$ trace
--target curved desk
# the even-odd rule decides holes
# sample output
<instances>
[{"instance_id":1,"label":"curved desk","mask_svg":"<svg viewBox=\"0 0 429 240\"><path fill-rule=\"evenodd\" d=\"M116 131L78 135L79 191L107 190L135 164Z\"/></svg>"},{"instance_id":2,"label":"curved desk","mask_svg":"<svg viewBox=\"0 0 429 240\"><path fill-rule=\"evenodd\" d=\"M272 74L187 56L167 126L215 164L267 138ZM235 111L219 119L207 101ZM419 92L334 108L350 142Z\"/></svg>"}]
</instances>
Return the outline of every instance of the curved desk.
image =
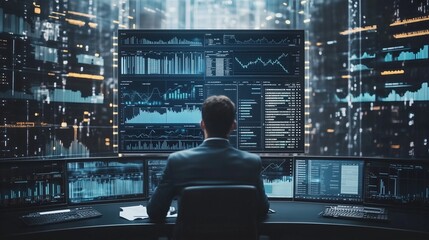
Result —
<instances>
[{"instance_id":1,"label":"curved desk","mask_svg":"<svg viewBox=\"0 0 429 240\"><path fill-rule=\"evenodd\" d=\"M348 220L322 217L318 214L330 203L299 202L293 201L277 201L271 200L271 206L276 212L267 216L260 226L260 233L270 239L346 239L425 239L429 239L429 211L413 211L402 209L389 209L389 222L369 222L357 220ZM103 214L101 217L57 224L30 227L23 224L17 217L29 212L29 210L10 211L1 213L1 230L0 239L74 239L78 240L93 239L155 239L172 235L175 218L168 218L165 224L152 224L148 219L131 221L119 217L120 207L133 206L141 204L145 205L145 201L134 201L132 202L121 202L90 205Z\"/></svg>"}]
</instances>

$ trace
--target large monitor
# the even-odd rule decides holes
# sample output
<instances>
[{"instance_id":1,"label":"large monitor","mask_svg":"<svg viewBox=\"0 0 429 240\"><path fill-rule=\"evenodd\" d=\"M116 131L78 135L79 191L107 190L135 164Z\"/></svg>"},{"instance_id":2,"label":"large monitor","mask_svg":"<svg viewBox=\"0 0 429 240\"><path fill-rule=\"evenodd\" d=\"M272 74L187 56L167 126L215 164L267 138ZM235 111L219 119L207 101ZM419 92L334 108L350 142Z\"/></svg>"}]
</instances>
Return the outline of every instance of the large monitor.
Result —
<instances>
[{"instance_id":1,"label":"large monitor","mask_svg":"<svg viewBox=\"0 0 429 240\"><path fill-rule=\"evenodd\" d=\"M262 171L261 173L266 194L270 198L293 198L293 184L294 186L293 177L293 157L262 157Z\"/></svg>"},{"instance_id":2,"label":"large monitor","mask_svg":"<svg viewBox=\"0 0 429 240\"><path fill-rule=\"evenodd\" d=\"M68 200L70 204L84 203L106 201L120 200L141 199L145 198L144 185L145 178L144 161L142 158L128 158L124 159L112 157L111 159L107 158L95 158L72 160L67 160L68 195Z\"/></svg>"},{"instance_id":3,"label":"large monitor","mask_svg":"<svg viewBox=\"0 0 429 240\"><path fill-rule=\"evenodd\" d=\"M294 198L298 200L320 201L339 202L350 202L354 203L363 202L363 174L364 160L345 157L341 158L337 157L297 157L295 160L295 194Z\"/></svg>"},{"instance_id":4,"label":"large monitor","mask_svg":"<svg viewBox=\"0 0 429 240\"><path fill-rule=\"evenodd\" d=\"M66 181L65 166L63 161L33 161L19 160L21 161L0 162L0 209L7 208L5 209L24 207L34 207L49 206L61 204L66 204L66 186L65 188Z\"/></svg>"},{"instance_id":5,"label":"large monitor","mask_svg":"<svg viewBox=\"0 0 429 240\"><path fill-rule=\"evenodd\" d=\"M429 207L429 162L420 160L400 159L377 159L368 159L365 164L365 202L375 204L416 207Z\"/></svg>"},{"instance_id":6,"label":"large monitor","mask_svg":"<svg viewBox=\"0 0 429 240\"><path fill-rule=\"evenodd\" d=\"M203 141L203 135L199 125L201 118L201 104L206 97L219 94L226 95L234 101L237 107L237 130L230 135L230 142L239 149L259 153L287 153L304 152L304 31L300 30L119 30L118 37L119 55L118 78L118 102L119 152L124 154L131 153L151 153L170 152L195 147Z\"/></svg>"}]
</instances>

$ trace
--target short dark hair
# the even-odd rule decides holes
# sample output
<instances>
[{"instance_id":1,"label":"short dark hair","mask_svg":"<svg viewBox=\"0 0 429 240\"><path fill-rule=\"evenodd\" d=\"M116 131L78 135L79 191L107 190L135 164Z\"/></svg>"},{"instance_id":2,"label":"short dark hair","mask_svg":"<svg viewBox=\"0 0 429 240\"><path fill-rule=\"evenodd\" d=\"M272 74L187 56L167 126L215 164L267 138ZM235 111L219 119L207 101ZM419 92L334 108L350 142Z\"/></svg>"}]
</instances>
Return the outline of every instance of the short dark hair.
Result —
<instances>
[{"instance_id":1,"label":"short dark hair","mask_svg":"<svg viewBox=\"0 0 429 240\"><path fill-rule=\"evenodd\" d=\"M221 95L215 95L207 98L204 102L202 106L202 118L204 122L206 129L208 133L211 137L226 137L229 133L230 129L232 125L235 120L236 114L236 110L235 105L227 96Z\"/></svg>"}]
</instances>

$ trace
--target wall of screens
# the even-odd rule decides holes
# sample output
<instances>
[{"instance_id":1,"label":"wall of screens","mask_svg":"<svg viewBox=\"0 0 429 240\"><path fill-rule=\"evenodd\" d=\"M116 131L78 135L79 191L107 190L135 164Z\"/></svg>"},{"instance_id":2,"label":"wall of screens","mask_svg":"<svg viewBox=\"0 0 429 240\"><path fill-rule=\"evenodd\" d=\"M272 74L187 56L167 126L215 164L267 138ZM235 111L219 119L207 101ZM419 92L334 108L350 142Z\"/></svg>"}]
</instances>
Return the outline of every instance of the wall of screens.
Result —
<instances>
[{"instance_id":1,"label":"wall of screens","mask_svg":"<svg viewBox=\"0 0 429 240\"><path fill-rule=\"evenodd\" d=\"M428 78L429 48L427 38L427 24L429 12L429 2L425 0L399 0L391 1L352 0L348 1L313 1L309 39L314 43L314 51L310 51L310 66L312 78L309 82L310 96L309 121L311 125L308 154L319 155L358 156L380 156L396 158L423 158L429 155L428 134L429 126L425 116L429 100Z\"/></svg>"},{"instance_id":2,"label":"wall of screens","mask_svg":"<svg viewBox=\"0 0 429 240\"><path fill-rule=\"evenodd\" d=\"M166 5L163 1L131 0L117 5L116 1L22 0L0 1L0 91L2 119L0 157L5 158L42 158L106 156L117 152L117 73L119 61L117 53L117 28L156 29L230 29L305 29L308 42L306 47L307 63L306 87L308 112L306 123L307 153L318 155L371 156L423 158L429 156L429 124L425 121L429 98L428 46L426 35L429 4L428 0L397 0L388 2L364 0L334 1L291 1L295 4L283 4L276 1L252 1L248 3L230 4L226 1L209 1L203 5L196 1L172 1ZM208 68L211 78L226 79L217 68ZM209 53L209 58L214 62L222 56ZM192 90L192 82L188 82L182 93ZM180 80L179 75L176 83L186 83L187 79ZM213 91L223 86L213 84ZM226 41L230 43L235 39L227 36ZM182 9L169 13L170 8ZM270 13L282 13L272 18ZM199 85L195 85L195 90L200 90ZM190 129L191 136L197 133ZM79 21L68 21L77 17Z\"/></svg>"}]
</instances>

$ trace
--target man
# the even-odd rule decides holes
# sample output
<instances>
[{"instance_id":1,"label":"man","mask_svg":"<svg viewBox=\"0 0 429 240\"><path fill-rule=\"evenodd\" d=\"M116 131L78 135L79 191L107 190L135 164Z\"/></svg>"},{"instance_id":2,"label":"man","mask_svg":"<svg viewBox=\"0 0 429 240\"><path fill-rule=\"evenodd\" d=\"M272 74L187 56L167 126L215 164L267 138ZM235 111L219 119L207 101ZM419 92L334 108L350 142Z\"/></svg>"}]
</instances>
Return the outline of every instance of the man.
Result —
<instances>
[{"instance_id":1,"label":"man","mask_svg":"<svg viewBox=\"0 0 429 240\"><path fill-rule=\"evenodd\" d=\"M230 145L228 138L230 134L236 127L235 115L236 111L234 103L227 96L211 96L206 99L202 106L202 120L200 124L203 131L205 140L202 144L194 148L173 153L169 157L160 182L147 205L147 212L151 220L158 222L163 221L166 216L173 198L179 194L183 187L196 184L199 182L227 182L233 184L245 184L254 185L257 189L259 193L259 206L256 210L261 218L267 214L269 207L269 203L264 188L261 176L261 172L262 166L260 157L258 155L239 150Z\"/></svg>"}]
</instances>

